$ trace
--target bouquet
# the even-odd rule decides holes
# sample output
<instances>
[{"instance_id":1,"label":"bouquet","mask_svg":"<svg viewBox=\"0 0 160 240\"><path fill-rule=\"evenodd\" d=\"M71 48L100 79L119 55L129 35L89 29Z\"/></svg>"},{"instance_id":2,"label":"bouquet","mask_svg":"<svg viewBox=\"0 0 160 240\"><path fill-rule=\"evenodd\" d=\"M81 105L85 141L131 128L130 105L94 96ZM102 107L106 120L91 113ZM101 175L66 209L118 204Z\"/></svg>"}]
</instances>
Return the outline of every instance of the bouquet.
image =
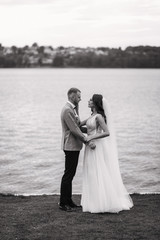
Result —
<instances>
[{"instance_id":1,"label":"bouquet","mask_svg":"<svg viewBox=\"0 0 160 240\"><path fill-rule=\"evenodd\" d=\"M89 146L93 151L96 147L96 145L93 141L89 141L88 146L89 144Z\"/></svg>"}]
</instances>

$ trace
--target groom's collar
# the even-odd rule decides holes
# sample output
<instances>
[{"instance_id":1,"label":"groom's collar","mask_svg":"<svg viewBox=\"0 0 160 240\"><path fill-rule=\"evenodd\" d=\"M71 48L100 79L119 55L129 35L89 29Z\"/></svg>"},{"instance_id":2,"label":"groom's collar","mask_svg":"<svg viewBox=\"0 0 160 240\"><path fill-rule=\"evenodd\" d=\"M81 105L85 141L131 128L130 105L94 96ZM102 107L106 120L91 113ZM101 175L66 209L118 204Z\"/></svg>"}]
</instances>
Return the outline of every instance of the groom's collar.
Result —
<instances>
[{"instance_id":1,"label":"groom's collar","mask_svg":"<svg viewBox=\"0 0 160 240\"><path fill-rule=\"evenodd\" d=\"M66 102L69 103L73 108L73 110L76 106L72 103L69 101Z\"/></svg>"}]
</instances>

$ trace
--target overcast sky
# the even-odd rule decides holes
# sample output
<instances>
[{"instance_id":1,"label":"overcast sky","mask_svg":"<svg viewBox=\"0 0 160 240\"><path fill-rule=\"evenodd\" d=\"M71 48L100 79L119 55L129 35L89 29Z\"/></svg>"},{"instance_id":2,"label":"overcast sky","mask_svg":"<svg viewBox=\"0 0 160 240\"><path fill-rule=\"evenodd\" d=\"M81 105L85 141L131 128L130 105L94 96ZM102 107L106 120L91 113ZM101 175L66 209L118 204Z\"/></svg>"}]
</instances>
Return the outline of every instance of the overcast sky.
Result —
<instances>
[{"instance_id":1,"label":"overcast sky","mask_svg":"<svg viewBox=\"0 0 160 240\"><path fill-rule=\"evenodd\" d=\"M14 45L19 46L32 45L35 41L40 45L50 45L54 47L61 46L76 46L85 47L89 46L94 47L102 46L111 47L120 47L124 48L130 45L134 46L139 45L145 45L160 46L160 0L0 0L0 43L4 46L10 46Z\"/></svg>"}]
</instances>

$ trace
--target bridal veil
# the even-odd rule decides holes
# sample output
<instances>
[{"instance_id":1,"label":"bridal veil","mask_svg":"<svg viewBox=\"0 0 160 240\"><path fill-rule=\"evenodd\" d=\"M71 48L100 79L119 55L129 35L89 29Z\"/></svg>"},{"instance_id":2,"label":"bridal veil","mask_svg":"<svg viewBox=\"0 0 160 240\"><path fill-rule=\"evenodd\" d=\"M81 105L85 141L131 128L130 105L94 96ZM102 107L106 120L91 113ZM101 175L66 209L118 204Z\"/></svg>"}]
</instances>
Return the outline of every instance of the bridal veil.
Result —
<instances>
[{"instance_id":1,"label":"bridal veil","mask_svg":"<svg viewBox=\"0 0 160 240\"><path fill-rule=\"evenodd\" d=\"M108 129L110 133L110 136L106 138L106 142L108 151L108 157L106 160L109 167L109 170L111 178L115 188L120 200L123 205L124 208L128 209L132 207L133 205L133 204L132 200L123 183L121 175L120 170L118 159L118 152L117 147L115 130L114 129L112 115L109 104L105 98L102 99L103 107L107 119L107 123Z\"/></svg>"}]
</instances>

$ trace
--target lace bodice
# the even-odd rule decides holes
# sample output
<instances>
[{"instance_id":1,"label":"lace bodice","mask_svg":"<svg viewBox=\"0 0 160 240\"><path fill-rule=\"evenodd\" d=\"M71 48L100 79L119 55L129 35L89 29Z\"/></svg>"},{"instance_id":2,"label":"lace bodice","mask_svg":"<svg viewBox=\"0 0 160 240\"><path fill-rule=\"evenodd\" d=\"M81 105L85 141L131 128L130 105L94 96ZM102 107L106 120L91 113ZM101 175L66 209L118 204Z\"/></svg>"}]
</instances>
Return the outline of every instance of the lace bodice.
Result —
<instances>
[{"instance_id":1,"label":"lace bodice","mask_svg":"<svg viewBox=\"0 0 160 240\"><path fill-rule=\"evenodd\" d=\"M87 131L88 136L89 135L93 135L97 133L98 132L102 132L102 130L100 126L100 125L97 124L96 118L97 114L95 115L94 115L88 118L87 123L86 121Z\"/></svg>"}]
</instances>

